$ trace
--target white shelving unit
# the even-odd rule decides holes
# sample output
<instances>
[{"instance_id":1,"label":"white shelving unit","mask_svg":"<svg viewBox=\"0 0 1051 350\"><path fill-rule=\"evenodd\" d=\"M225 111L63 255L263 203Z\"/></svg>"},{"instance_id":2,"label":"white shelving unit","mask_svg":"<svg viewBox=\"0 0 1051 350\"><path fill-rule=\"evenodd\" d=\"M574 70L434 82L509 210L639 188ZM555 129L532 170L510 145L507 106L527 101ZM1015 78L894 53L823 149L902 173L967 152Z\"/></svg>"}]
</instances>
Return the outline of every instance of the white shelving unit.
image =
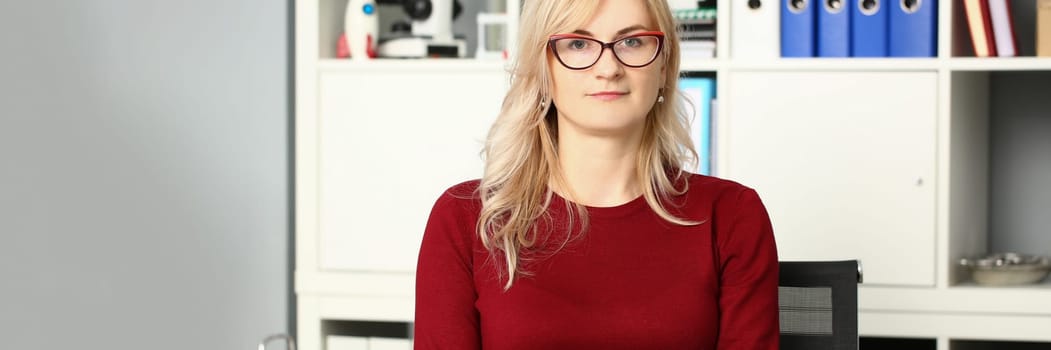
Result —
<instances>
[{"instance_id":1,"label":"white shelving unit","mask_svg":"<svg viewBox=\"0 0 1051 350\"><path fill-rule=\"evenodd\" d=\"M1003 73L1051 72L1051 58L958 58L968 35L960 20L960 0L939 0L938 58L753 59L728 56L733 38L729 0L719 1L718 58L684 61L681 70L714 73L717 80L716 174L757 188L771 213L782 259L862 258L867 282L859 287L859 325L862 336L936 339L937 349L974 348L967 340L1051 342L1051 280L1037 285L999 288L973 285L955 264L960 258L986 254L995 235L989 232L990 124L999 107L991 100L990 79ZM507 85L506 62L467 59L356 61L333 57L346 0L296 0L296 281L299 339L301 349L322 349L328 320L412 322L415 256L426 215L438 192L456 181L480 176L479 144L498 109ZM519 0L506 0L511 19L508 42L513 48ZM1051 117L1051 99L1032 101L1038 112ZM1051 92L1051 81L1035 86Z\"/></svg>"}]
</instances>

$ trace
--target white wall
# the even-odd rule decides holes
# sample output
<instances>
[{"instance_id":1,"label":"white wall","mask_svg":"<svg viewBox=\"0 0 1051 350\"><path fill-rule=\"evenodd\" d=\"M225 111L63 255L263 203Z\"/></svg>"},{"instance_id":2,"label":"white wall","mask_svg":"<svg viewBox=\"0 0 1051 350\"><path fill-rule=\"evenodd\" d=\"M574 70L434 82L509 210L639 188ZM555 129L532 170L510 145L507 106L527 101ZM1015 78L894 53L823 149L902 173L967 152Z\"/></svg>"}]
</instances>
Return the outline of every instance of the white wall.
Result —
<instances>
[{"instance_id":1,"label":"white wall","mask_svg":"<svg viewBox=\"0 0 1051 350\"><path fill-rule=\"evenodd\" d=\"M290 92L290 1L208 0L162 1L150 0L41 1L17 0L0 2L0 348L9 349L250 349L267 333L288 331L290 308L289 138Z\"/></svg>"}]
</instances>

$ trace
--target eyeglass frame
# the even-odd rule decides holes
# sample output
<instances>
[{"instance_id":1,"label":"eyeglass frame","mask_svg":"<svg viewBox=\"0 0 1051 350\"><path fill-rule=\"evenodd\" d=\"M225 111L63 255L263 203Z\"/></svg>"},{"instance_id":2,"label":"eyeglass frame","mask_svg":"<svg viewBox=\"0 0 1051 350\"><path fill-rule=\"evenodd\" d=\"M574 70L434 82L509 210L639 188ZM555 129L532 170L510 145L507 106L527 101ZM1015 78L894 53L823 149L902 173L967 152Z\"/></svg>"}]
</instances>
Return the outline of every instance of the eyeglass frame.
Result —
<instances>
[{"instance_id":1,"label":"eyeglass frame","mask_svg":"<svg viewBox=\"0 0 1051 350\"><path fill-rule=\"evenodd\" d=\"M585 70L594 66L601 58L608 47L612 53L614 58L622 65L633 68L641 68L649 65L653 63L663 50L664 47L665 33L660 31L647 31L632 34L608 43L595 38L578 34L559 34L551 35L548 40L548 46L551 51L559 62L566 68L572 70ZM592 63L586 66L577 68L571 67L562 60L555 45L556 40L573 38L587 40L598 43L601 47L600 53ZM658 46L652 58L644 64L638 65L631 65L624 62L617 54L614 45L628 39L642 36L655 36L658 40Z\"/></svg>"}]
</instances>

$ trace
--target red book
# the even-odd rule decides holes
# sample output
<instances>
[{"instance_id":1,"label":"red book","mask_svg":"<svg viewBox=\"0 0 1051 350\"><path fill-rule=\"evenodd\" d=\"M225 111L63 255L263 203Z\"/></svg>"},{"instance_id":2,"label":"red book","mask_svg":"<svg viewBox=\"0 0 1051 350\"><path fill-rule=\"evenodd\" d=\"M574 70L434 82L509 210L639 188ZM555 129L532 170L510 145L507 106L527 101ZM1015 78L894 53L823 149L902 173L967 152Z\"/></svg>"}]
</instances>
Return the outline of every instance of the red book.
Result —
<instances>
[{"instance_id":1,"label":"red book","mask_svg":"<svg viewBox=\"0 0 1051 350\"><path fill-rule=\"evenodd\" d=\"M997 55L995 43L987 0L963 0L965 12L975 54L976 57L988 57Z\"/></svg>"}]
</instances>

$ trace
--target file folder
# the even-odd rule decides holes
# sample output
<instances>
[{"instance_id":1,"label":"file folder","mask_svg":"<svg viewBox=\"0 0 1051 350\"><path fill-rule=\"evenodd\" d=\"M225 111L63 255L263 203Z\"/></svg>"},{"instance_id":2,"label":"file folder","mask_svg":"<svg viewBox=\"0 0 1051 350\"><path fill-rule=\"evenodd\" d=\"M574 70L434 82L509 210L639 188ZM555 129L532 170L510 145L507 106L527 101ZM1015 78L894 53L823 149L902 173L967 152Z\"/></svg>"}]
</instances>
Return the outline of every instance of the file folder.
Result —
<instances>
[{"instance_id":1,"label":"file folder","mask_svg":"<svg viewBox=\"0 0 1051 350\"><path fill-rule=\"evenodd\" d=\"M1014 31L1014 22L1010 10L1010 5L1008 0L988 0L989 12L997 55L1001 57L1012 57L1017 56L1017 43Z\"/></svg>"},{"instance_id":2,"label":"file folder","mask_svg":"<svg viewBox=\"0 0 1051 350\"><path fill-rule=\"evenodd\" d=\"M894 4L888 5L890 34L889 38L889 54L893 57L934 57L936 53L937 21L937 0L893 0Z\"/></svg>"},{"instance_id":3,"label":"file folder","mask_svg":"<svg viewBox=\"0 0 1051 350\"><path fill-rule=\"evenodd\" d=\"M813 57L815 53L815 42L816 12L812 0L781 0L781 36L781 57Z\"/></svg>"},{"instance_id":4,"label":"file folder","mask_svg":"<svg viewBox=\"0 0 1051 350\"><path fill-rule=\"evenodd\" d=\"M851 13L850 8L854 0L820 0L820 6L815 6L818 12L817 19L817 56L822 57L848 57L850 53L850 18Z\"/></svg>"},{"instance_id":5,"label":"file folder","mask_svg":"<svg viewBox=\"0 0 1051 350\"><path fill-rule=\"evenodd\" d=\"M714 78L702 77L680 77L679 86L689 101L693 103L693 117L690 129L690 135L698 156L698 163L696 168L690 170L703 175L711 175L712 121L712 102L715 96L716 83ZM686 105L688 111L690 106Z\"/></svg>"},{"instance_id":6,"label":"file folder","mask_svg":"<svg viewBox=\"0 0 1051 350\"><path fill-rule=\"evenodd\" d=\"M780 18L778 8L778 2L784 0L733 0L731 12L731 31L733 37L730 43L732 57L736 59L768 59L778 57L778 43Z\"/></svg>"},{"instance_id":7,"label":"file folder","mask_svg":"<svg viewBox=\"0 0 1051 350\"><path fill-rule=\"evenodd\" d=\"M891 3L883 0L856 0L851 10L851 56L858 57L888 57L888 12L887 5Z\"/></svg>"}]
</instances>

